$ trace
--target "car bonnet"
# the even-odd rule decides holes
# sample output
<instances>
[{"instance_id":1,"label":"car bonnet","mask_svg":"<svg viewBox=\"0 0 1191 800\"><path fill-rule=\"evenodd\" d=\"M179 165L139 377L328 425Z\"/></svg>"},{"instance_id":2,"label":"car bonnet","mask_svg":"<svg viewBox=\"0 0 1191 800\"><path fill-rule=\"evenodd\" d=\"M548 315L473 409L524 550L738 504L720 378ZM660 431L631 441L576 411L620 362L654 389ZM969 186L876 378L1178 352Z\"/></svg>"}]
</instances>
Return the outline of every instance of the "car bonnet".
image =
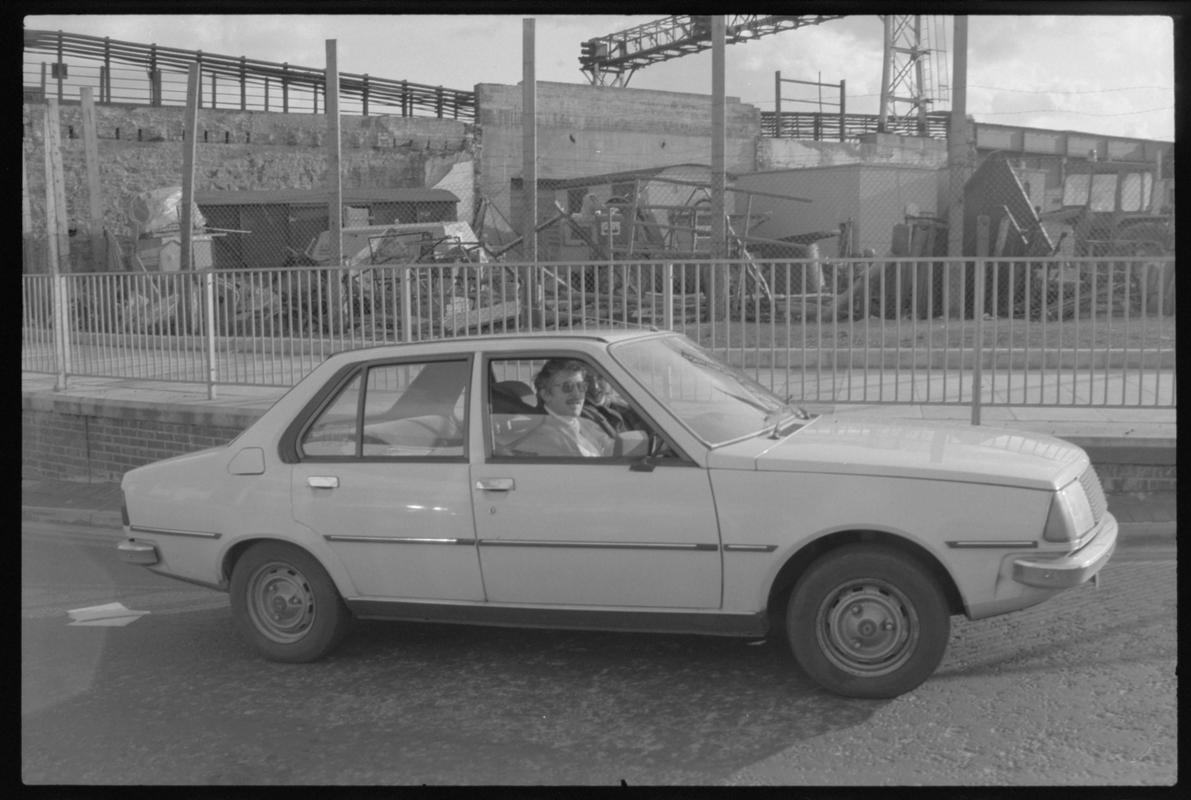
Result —
<instances>
[{"instance_id":1,"label":"car bonnet","mask_svg":"<svg viewBox=\"0 0 1191 800\"><path fill-rule=\"evenodd\" d=\"M780 440L758 437L717 448L711 452L708 467L773 471L820 472L988 483L1052 490L1077 477L1088 465L1087 455L1080 447L1052 436L995 427L966 426L959 424L922 422L893 422L867 418L826 416L818 418Z\"/></svg>"}]
</instances>

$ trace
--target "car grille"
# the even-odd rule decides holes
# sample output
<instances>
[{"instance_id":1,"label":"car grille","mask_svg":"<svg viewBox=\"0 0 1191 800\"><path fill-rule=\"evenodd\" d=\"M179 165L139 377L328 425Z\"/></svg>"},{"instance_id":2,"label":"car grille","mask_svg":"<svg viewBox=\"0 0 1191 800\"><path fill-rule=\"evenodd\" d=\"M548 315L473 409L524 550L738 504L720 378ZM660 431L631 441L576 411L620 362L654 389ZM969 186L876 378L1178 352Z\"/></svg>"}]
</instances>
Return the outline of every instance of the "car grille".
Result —
<instances>
[{"instance_id":1,"label":"car grille","mask_svg":"<svg viewBox=\"0 0 1191 800\"><path fill-rule=\"evenodd\" d=\"M1087 497L1096 524L1100 523L1107 510L1107 500L1100 481L1093 466L1089 466L1079 479Z\"/></svg>"}]
</instances>

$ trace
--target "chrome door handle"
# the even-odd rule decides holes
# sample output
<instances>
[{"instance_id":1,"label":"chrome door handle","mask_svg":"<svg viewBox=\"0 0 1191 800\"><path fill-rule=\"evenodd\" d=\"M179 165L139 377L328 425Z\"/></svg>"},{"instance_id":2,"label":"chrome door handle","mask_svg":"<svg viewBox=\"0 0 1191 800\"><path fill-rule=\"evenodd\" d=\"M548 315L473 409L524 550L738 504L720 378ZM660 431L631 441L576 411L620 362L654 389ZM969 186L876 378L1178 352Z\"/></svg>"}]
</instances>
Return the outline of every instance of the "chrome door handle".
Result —
<instances>
[{"instance_id":1,"label":"chrome door handle","mask_svg":"<svg viewBox=\"0 0 1191 800\"><path fill-rule=\"evenodd\" d=\"M515 481L511 478L490 478L477 480L475 485L477 490L488 491L498 491L507 492L515 489Z\"/></svg>"},{"instance_id":2,"label":"chrome door handle","mask_svg":"<svg viewBox=\"0 0 1191 800\"><path fill-rule=\"evenodd\" d=\"M339 484L339 480L337 476L308 476L307 483L309 487L317 489L329 489L338 488Z\"/></svg>"}]
</instances>

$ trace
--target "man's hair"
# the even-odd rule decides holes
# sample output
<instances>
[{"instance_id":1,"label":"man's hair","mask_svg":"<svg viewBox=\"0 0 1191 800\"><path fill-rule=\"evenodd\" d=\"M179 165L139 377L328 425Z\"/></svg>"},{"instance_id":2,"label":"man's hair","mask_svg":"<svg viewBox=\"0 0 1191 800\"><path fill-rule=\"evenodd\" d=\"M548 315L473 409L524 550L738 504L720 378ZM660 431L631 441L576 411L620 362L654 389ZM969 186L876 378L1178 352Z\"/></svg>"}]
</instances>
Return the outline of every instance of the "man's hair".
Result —
<instances>
[{"instance_id":1,"label":"man's hair","mask_svg":"<svg viewBox=\"0 0 1191 800\"><path fill-rule=\"evenodd\" d=\"M587 372L587 366L582 362L574 359L562 358L548 359L534 378L534 388L540 394L546 390L552 377L556 374L564 372L581 372L586 378Z\"/></svg>"}]
</instances>

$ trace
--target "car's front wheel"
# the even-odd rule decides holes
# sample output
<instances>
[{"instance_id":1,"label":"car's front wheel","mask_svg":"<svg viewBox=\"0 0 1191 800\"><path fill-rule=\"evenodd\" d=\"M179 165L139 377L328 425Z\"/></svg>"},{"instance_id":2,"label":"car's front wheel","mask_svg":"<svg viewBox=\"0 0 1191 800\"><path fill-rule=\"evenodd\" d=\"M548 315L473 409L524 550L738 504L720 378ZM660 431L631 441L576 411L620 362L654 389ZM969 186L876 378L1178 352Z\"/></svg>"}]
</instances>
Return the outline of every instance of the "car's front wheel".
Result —
<instances>
[{"instance_id":1,"label":"car's front wheel","mask_svg":"<svg viewBox=\"0 0 1191 800\"><path fill-rule=\"evenodd\" d=\"M316 559L300 548L279 542L261 542L251 546L236 563L231 579L230 596L234 622L247 640L270 660L290 662L305 662L317 660L332 650L346 633L351 621L351 615L330 578Z\"/></svg>"},{"instance_id":2,"label":"car's front wheel","mask_svg":"<svg viewBox=\"0 0 1191 800\"><path fill-rule=\"evenodd\" d=\"M914 689L935 671L944 654L950 636L950 614L946 599L936 580L914 559L888 548L866 545L849 545L827 553L811 565L789 594L786 621L787 635L796 660L809 676L832 692L849 697L891 698Z\"/></svg>"}]
</instances>

